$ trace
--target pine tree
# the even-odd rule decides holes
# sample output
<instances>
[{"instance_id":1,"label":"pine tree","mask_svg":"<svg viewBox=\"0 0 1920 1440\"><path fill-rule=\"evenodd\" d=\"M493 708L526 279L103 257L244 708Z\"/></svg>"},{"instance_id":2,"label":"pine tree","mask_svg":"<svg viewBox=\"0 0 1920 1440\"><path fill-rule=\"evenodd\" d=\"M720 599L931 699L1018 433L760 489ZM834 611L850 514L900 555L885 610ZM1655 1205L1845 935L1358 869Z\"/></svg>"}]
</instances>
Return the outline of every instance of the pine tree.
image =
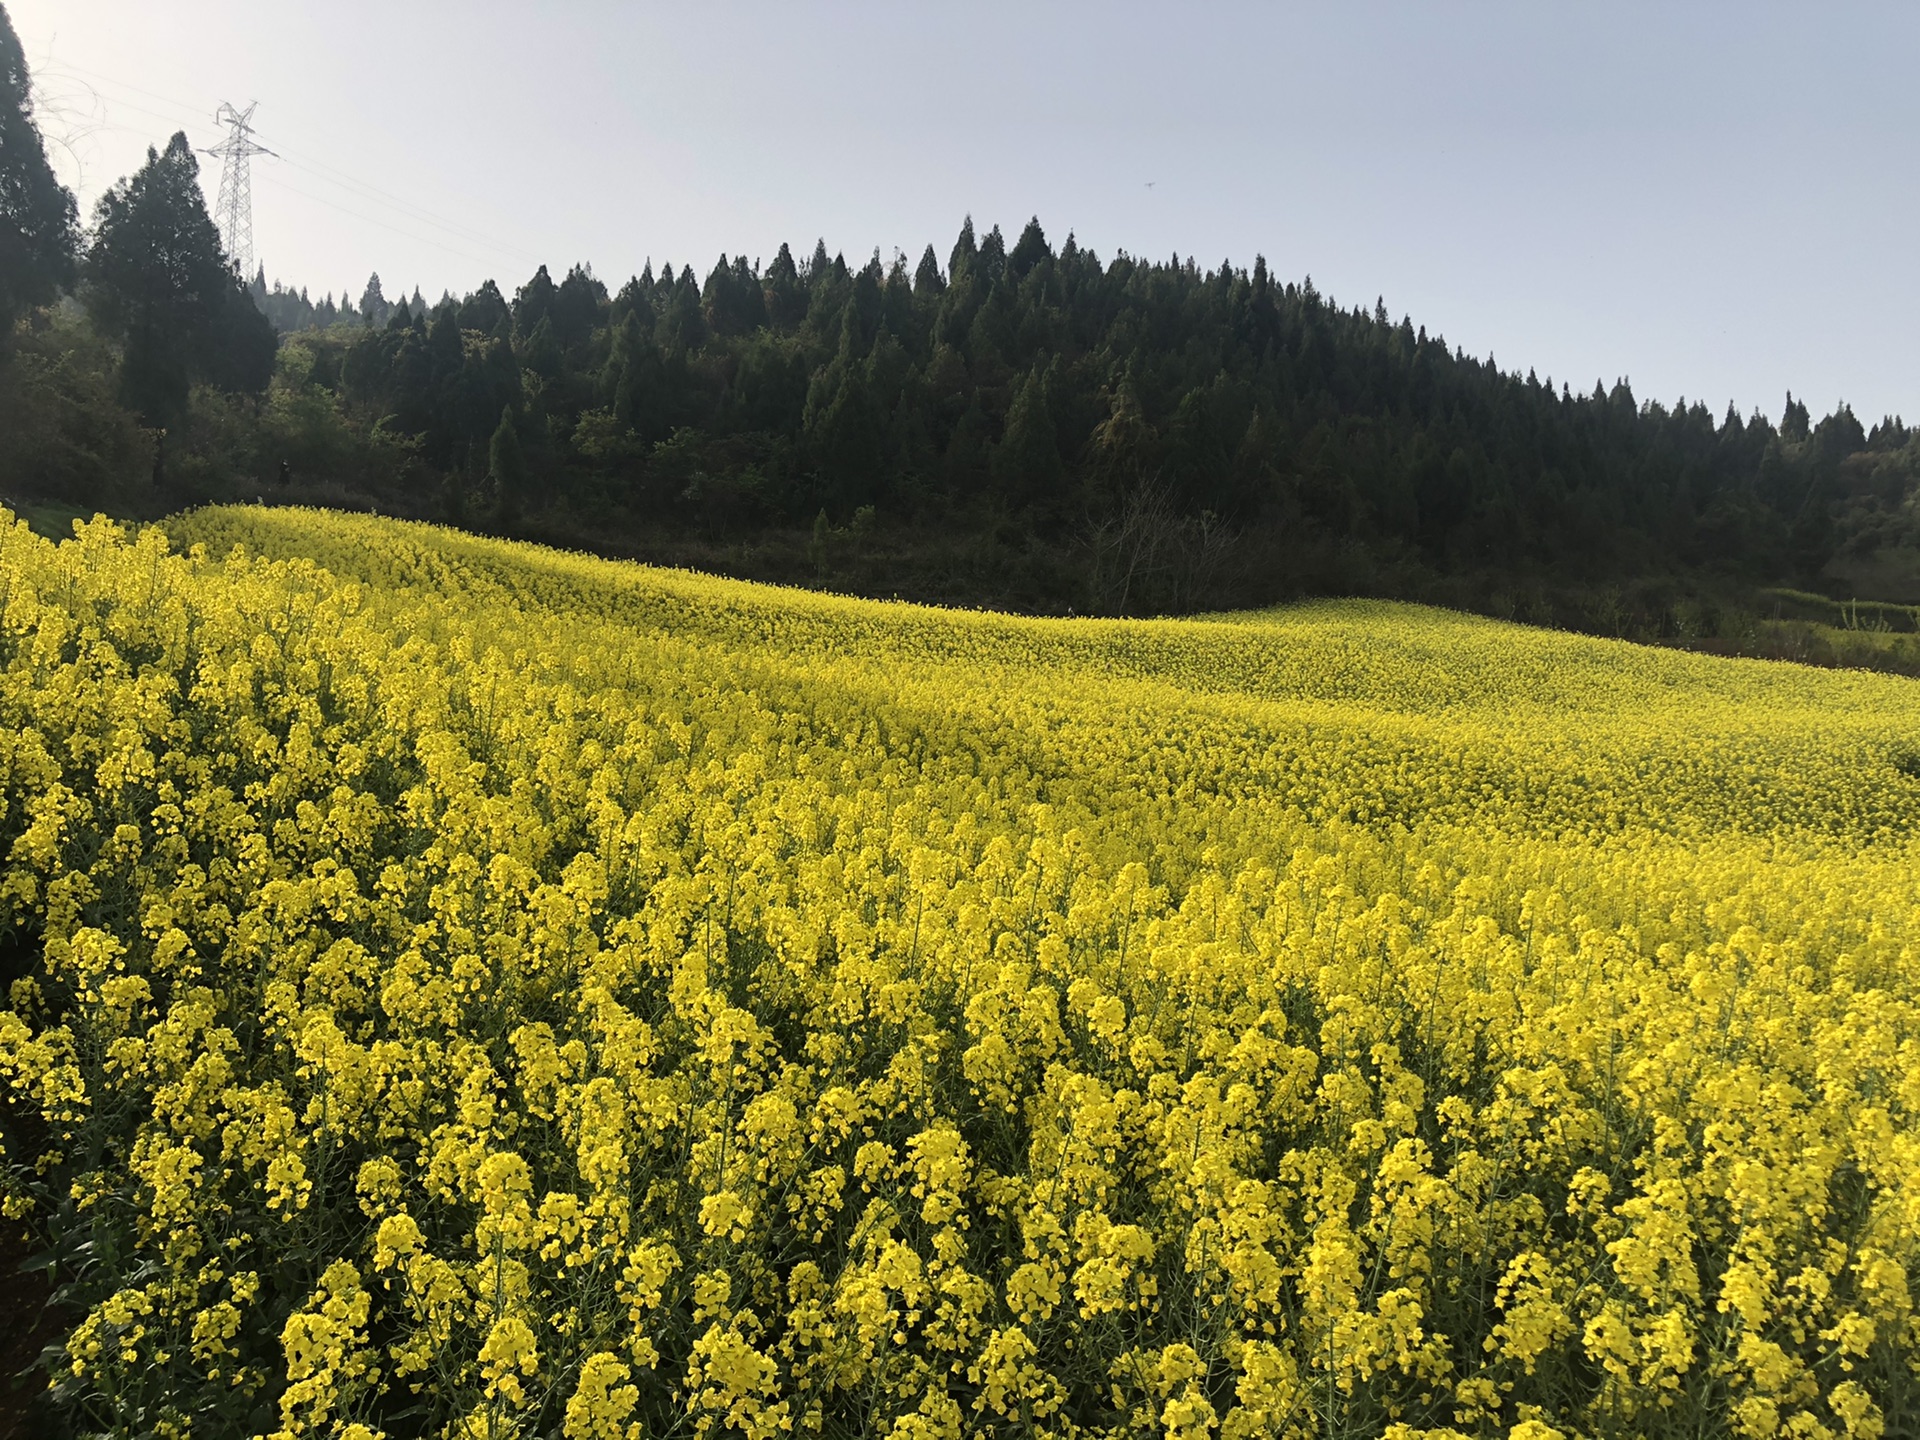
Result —
<instances>
[{"instance_id":1,"label":"pine tree","mask_svg":"<svg viewBox=\"0 0 1920 1440\"><path fill-rule=\"evenodd\" d=\"M1052 258L1052 253L1036 215L1027 224L1008 259L1008 267L1016 279L1022 279L1044 259Z\"/></svg>"},{"instance_id":2,"label":"pine tree","mask_svg":"<svg viewBox=\"0 0 1920 1440\"><path fill-rule=\"evenodd\" d=\"M531 279L517 291L512 308L515 335L523 337L531 336L543 320L549 318L557 289L545 265L541 265Z\"/></svg>"},{"instance_id":3,"label":"pine tree","mask_svg":"<svg viewBox=\"0 0 1920 1440\"><path fill-rule=\"evenodd\" d=\"M650 289L651 281L649 276L644 282L640 276L631 276L612 299L608 311L609 329L617 330L630 316L649 314L651 304Z\"/></svg>"},{"instance_id":4,"label":"pine tree","mask_svg":"<svg viewBox=\"0 0 1920 1440\"><path fill-rule=\"evenodd\" d=\"M1146 488L1156 476L1158 437L1144 416L1134 376L1129 369L1114 389L1107 418L1094 428L1087 446L1087 473L1097 500L1106 505L1115 505Z\"/></svg>"},{"instance_id":5,"label":"pine tree","mask_svg":"<svg viewBox=\"0 0 1920 1440\"><path fill-rule=\"evenodd\" d=\"M1047 378L1037 365L1026 377L1009 408L1003 440L992 451L991 469L997 490L1016 508L1059 496L1064 477L1055 424L1049 406Z\"/></svg>"},{"instance_id":6,"label":"pine tree","mask_svg":"<svg viewBox=\"0 0 1920 1440\"><path fill-rule=\"evenodd\" d=\"M741 333L750 333L767 325L768 315L763 287L756 267L749 268L746 256L742 254L735 259L732 280L732 289Z\"/></svg>"},{"instance_id":7,"label":"pine tree","mask_svg":"<svg viewBox=\"0 0 1920 1440\"><path fill-rule=\"evenodd\" d=\"M707 325L702 313L700 292L690 267L685 267L675 283L661 321L661 332L665 345L687 351L701 348L707 337Z\"/></svg>"},{"instance_id":8,"label":"pine tree","mask_svg":"<svg viewBox=\"0 0 1920 1440\"><path fill-rule=\"evenodd\" d=\"M557 378L562 372L565 361L564 353L556 337L551 315L541 317L531 333L519 341L518 352L522 363L536 374L548 379Z\"/></svg>"},{"instance_id":9,"label":"pine tree","mask_svg":"<svg viewBox=\"0 0 1920 1440\"><path fill-rule=\"evenodd\" d=\"M972 274L979 252L972 220L970 213L965 219L949 258L948 271L950 282L956 287Z\"/></svg>"},{"instance_id":10,"label":"pine tree","mask_svg":"<svg viewBox=\"0 0 1920 1440\"><path fill-rule=\"evenodd\" d=\"M744 254L735 262L723 253L708 276L702 291L701 300L704 319L714 335L734 336L747 334L766 323L765 300L759 280L749 271Z\"/></svg>"},{"instance_id":11,"label":"pine tree","mask_svg":"<svg viewBox=\"0 0 1920 1440\"><path fill-rule=\"evenodd\" d=\"M0 358L7 352L15 322L26 310L50 303L59 289L73 283L78 239L75 198L58 182L47 160L42 138L31 114L30 79L24 53L5 10L0 5Z\"/></svg>"},{"instance_id":12,"label":"pine tree","mask_svg":"<svg viewBox=\"0 0 1920 1440\"><path fill-rule=\"evenodd\" d=\"M977 264L981 274L987 281L998 280L1007 268L1007 255L1005 242L1000 228L996 223L980 243Z\"/></svg>"},{"instance_id":13,"label":"pine tree","mask_svg":"<svg viewBox=\"0 0 1920 1440\"><path fill-rule=\"evenodd\" d=\"M372 329L384 326L391 308L384 296L379 275L375 271L370 276L360 298L358 308L364 323Z\"/></svg>"},{"instance_id":14,"label":"pine tree","mask_svg":"<svg viewBox=\"0 0 1920 1440\"><path fill-rule=\"evenodd\" d=\"M503 508L517 506L527 487L528 473L512 409L509 405L502 409L499 421L490 438L488 448L488 479L497 487Z\"/></svg>"},{"instance_id":15,"label":"pine tree","mask_svg":"<svg viewBox=\"0 0 1920 1440\"><path fill-rule=\"evenodd\" d=\"M474 292L467 296L459 305L459 323L461 328L490 335L511 312L496 283L490 277Z\"/></svg>"},{"instance_id":16,"label":"pine tree","mask_svg":"<svg viewBox=\"0 0 1920 1440\"><path fill-rule=\"evenodd\" d=\"M768 266L764 286L765 302L769 323L778 330L789 331L798 326L806 314L807 304L806 293L788 245L783 242L773 262Z\"/></svg>"},{"instance_id":17,"label":"pine tree","mask_svg":"<svg viewBox=\"0 0 1920 1440\"><path fill-rule=\"evenodd\" d=\"M933 246L929 243L925 248L914 275L914 292L917 298L937 298L946 288L946 282L941 273Z\"/></svg>"},{"instance_id":18,"label":"pine tree","mask_svg":"<svg viewBox=\"0 0 1920 1440\"><path fill-rule=\"evenodd\" d=\"M1195 387L1182 396L1166 426L1164 466L1167 483L1177 504L1192 512L1207 510L1218 512L1224 508L1223 488L1227 479L1228 457L1220 435L1221 423L1210 387Z\"/></svg>"},{"instance_id":19,"label":"pine tree","mask_svg":"<svg viewBox=\"0 0 1920 1440\"><path fill-rule=\"evenodd\" d=\"M1802 401L1796 401L1789 391L1781 424L1779 428L1781 437L1788 441L1797 443L1806 441L1809 437L1811 424L1808 408Z\"/></svg>"},{"instance_id":20,"label":"pine tree","mask_svg":"<svg viewBox=\"0 0 1920 1440\"><path fill-rule=\"evenodd\" d=\"M258 393L270 379L275 343L273 333L227 265L198 183L198 164L182 132L160 153L149 148L146 166L110 189L99 202L86 269L88 303L97 325L124 345L120 382L123 401L153 427L172 425L184 414L190 384L201 378L225 388Z\"/></svg>"},{"instance_id":21,"label":"pine tree","mask_svg":"<svg viewBox=\"0 0 1920 1440\"><path fill-rule=\"evenodd\" d=\"M570 268L566 277L555 290L551 310L556 337L565 349L584 344L601 321L608 304L606 288L593 274L590 265L576 264Z\"/></svg>"}]
</instances>

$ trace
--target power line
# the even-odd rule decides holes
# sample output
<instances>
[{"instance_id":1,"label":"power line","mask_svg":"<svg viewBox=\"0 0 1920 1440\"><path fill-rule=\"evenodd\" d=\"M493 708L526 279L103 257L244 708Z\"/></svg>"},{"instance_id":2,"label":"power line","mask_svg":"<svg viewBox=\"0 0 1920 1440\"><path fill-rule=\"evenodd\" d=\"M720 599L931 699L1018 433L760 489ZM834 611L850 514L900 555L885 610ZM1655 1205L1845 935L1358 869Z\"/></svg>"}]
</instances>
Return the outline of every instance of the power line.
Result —
<instances>
[{"instance_id":1,"label":"power line","mask_svg":"<svg viewBox=\"0 0 1920 1440\"><path fill-rule=\"evenodd\" d=\"M315 162L304 163L286 151L279 157L323 183L333 185L359 200L393 209L402 218L441 230L458 239L483 246L499 256L537 264L540 260L533 253L497 242L481 231L437 218L414 203L398 200L370 185L336 178Z\"/></svg>"},{"instance_id":2,"label":"power line","mask_svg":"<svg viewBox=\"0 0 1920 1440\"><path fill-rule=\"evenodd\" d=\"M367 224L374 225L413 241L433 247L484 266L492 263L486 258L429 235L423 235L386 220L361 213L324 196L291 184L282 175L262 176L263 182L272 187L324 206Z\"/></svg>"},{"instance_id":3,"label":"power line","mask_svg":"<svg viewBox=\"0 0 1920 1440\"><path fill-rule=\"evenodd\" d=\"M281 174L262 174L262 182L271 188L281 190L364 223L376 226L408 239L485 266L492 264L493 260L431 235L423 234L374 215L369 215L340 203L336 200L291 183ZM143 128L105 119L88 121L88 133L112 132L145 139L151 133ZM128 102L119 101L128 108L163 119L171 117ZM285 152L276 152L276 158L292 165ZM306 166L293 165L298 169L312 173ZM496 250L495 261L505 251Z\"/></svg>"},{"instance_id":4,"label":"power line","mask_svg":"<svg viewBox=\"0 0 1920 1440\"><path fill-rule=\"evenodd\" d=\"M532 264L541 263L538 256L514 246L505 245L473 226L451 221L406 198L388 192L310 156L304 156L281 145L274 153L277 159L351 195L354 199L399 212L400 218L440 230L470 245L477 245L501 257ZM99 84L141 95L187 114L191 109L186 102L68 61L50 62L42 66L43 71L63 69L91 88ZM483 263L489 263L455 246L448 246L380 221L371 221L401 234ZM166 115L116 95L115 102L164 120L175 121L179 117ZM336 205L341 212L362 219L369 218ZM309 194L305 197L327 205L333 203Z\"/></svg>"}]
</instances>

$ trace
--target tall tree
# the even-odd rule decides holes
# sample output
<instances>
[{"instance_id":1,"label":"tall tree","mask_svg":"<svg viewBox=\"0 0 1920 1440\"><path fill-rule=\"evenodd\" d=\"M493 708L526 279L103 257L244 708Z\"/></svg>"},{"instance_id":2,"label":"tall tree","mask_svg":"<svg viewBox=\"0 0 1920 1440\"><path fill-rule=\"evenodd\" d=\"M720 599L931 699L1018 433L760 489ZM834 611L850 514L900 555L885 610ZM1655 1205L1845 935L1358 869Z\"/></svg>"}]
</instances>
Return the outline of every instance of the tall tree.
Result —
<instances>
[{"instance_id":1,"label":"tall tree","mask_svg":"<svg viewBox=\"0 0 1920 1440\"><path fill-rule=\"evenodd\" d=\"M1052 252L1036 215L1028 222L1008 259L1008 266L1016 278L1024 278L1042 259L1051 258Z\"/></svg>"},{"instance_id":2,"label":"tall tree","mask_svg":"<svg viewBox=\"0 0 1920 1440\"><path fill-rule=\"evenodd\" d=\"M950 254L948 266L948 274L953 285L959 286L971 273L979 253L973 222L970 214L964 218L963 225Z\"/></svg>"},{"instance_id":3,"label":"tall tree","mask_svg":"<svg viewBox=\"0 0 1920 1440\"><path fill-rule=\"evenodd\" d=\"M459 323L462 328L492 335L510 315L508 306L495 282L488 278L477 290L465 298L459 309Z\"/></svg>"},{"instance_id":4,"label":"tall tree","mask_svg":"<svg viewBox=\"0 0 1920 1440\"><path fill-rule=\"evenodd\" d=\"M527 485L527 469L511 406L502 409L499 421L489 441L488 454L488 477L498 488L503 508L516 505Z\"/></svg>"},{"instance_id":5,"label":"tall tree","mask_svg":"<svg viewBox=\"0 0 1920 1440\"><path fill-rule=\"evenodd\" d=\"M1064 473L1050 409L1047 377L1037 365L1025 378L1009 407L1003 440L992 452L992 472L995 484L1014 507L1058 498Z\"/></svg>"},{"instance_id":6,"label":"tall tree","mask_svg":"<svg viewBox=\"0 0 1920 1440\"><path fill-rule=\"evenodd\" d=\"M788 245L783 241L773 262L768 266L764 283L766 307L769 321L776 329L789 330L798 325L806 313L807 304L805 291L799 279L799 273Z\"/></svg>"},{"instance_id":7,"label":"tall tree","mask_svg":"<svg viewBox=\"0 0 1920 1440\"><path fill-rule=\"evenodd\" d=\"M915 272L914 281L914 291L917 296L936 297L947 288L933 246L929 243L925 248Z\"/></svg>"},{"instance_id":8,"label":"tall tree","mask_svg":"<svg viewBox=\"0 0 1920 1440\"><path fill-rule=\"evenodd\" d=\"M513 306L514 328L517 336L529 337L550 314L558 288L551 279L547 268L543 263L531 279L517 291Z\"/></svg>"},{"instance_id":9,"label":"tall tree","mask_svg":"<svg viewBox=\"0 0 1920 1440\"><path fill-rule=\"evenodd\" d=\"M77 245L75 198L56 179L48 162L40 133L32 118L30 80L24 53L4 6L0 4L0 357L5 353L15 321L28 309L50 302L58 290L73 281Z\"/></svg>"},{"instance_id":10,"label":"tall tree","mask_svg":"<svg viewBox=\"0 0 1920 1440\"><path fill-rule=\"evenodd\" d=\"M377 328L384 326L391 308L383 293L380 277L375 271L370 276L360 298L359 311L368 327Z\"/></svg>"},{"instance_id":11,"label":"tall tree","mask_svg":"<svg viewBox=\"0 0 1920 1440\"><path fill-rule=\"evenodd\" d=\"M562 347L569 348L585 343L596 326L603 323L608 297L605 285L594 276L590 265L575 264L554 292L550 310L556 336Z\"/></svg>"},{"instance_id":12,"label":"tall tree","mask_svg":"<svg viewBox=\"0 0 1920 1440\"><path fill-rule=\"evenodd\" d=\"M275 342L270 325L254 306L223 255L198 182L198 164L183 132L175 134L163 153L149 148L147 164L104 194L96 210L94 241L86 262L87 301L97 324L123 346L120 384L123 401L153 427L171 426L183 415L191 384L203 380L232 391L259 393L271 376Z\"/></svg>"}]
</instances>

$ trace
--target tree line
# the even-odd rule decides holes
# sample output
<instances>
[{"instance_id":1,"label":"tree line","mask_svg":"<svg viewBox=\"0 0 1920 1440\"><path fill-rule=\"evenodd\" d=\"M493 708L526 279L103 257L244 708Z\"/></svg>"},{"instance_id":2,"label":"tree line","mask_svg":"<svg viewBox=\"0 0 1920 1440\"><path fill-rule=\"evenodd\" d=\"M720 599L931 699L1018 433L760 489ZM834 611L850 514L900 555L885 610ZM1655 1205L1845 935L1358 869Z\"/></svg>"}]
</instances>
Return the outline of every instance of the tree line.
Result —
<instances>
[{"instance_id":1,"label":"tree line","mask_svg":"<svg viewBox=\"0 0 1920 1440\"><path fill-rule=\"evenodd\" d=\"M646 268L612 290L585 264L429 304L418 293L389 303L374 276L356 304L235 277L220 254L183 136L104 197L84 238L72 216L20 232L47 253L38 289L9 295L8 331L56 333L48 308L66 293L66 369L99 371L80 408L127 453L158 455L139 482L92 476L93 490L149 488L152 505L257 495L370 504L471 525L922 595L1128 612L1262 602L1317 588L1393 588L1409 576L1515 575L1579 585L1660 572L1829 588L1854 559L1920 550L1920 439L1897 418L1864 425L1845 404L1818 420L1790 395L1779 419L1636 397L1626 381L1575 389L1468 354L1381 305L1348 307L1267 267L1099 254L1070 235L1057 246L1035 217L1013 237L965 221L950 248L851 263L826 249ZM1 122L32 138L5 162L37 150L19 61ZM35 214L61 211L49 173ZM100 420L109 401L129 423Z\"/></svg>"}]
</instances>

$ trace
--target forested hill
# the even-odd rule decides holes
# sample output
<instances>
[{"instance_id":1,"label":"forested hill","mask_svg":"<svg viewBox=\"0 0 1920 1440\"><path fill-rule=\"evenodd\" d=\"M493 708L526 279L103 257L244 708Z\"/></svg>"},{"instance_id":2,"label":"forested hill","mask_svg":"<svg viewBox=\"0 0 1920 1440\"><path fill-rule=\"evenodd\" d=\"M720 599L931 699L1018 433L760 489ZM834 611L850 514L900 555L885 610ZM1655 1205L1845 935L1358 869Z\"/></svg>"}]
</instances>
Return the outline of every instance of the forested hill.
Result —
<instances>
[{"instance_id":1,"label":"forested hill","mask_svg":"<svg viewBox=\"0 0 1920 1440\"><path fill-rule=\"evenodd\" d=\"M701 281L690 267L649 269L613 293L584 266L554 284L544 267L508 300L493 285L421 313L404 300L380 319L377 286L350 339L330 331L307 372L360 416L387 416L473 517L522 517L556 504L578 515L744 536L769 526L926 524L1024 535L1084 552L1086 602L1102 608L1161 608L1227 585L1246 601L1288 588L1287 556L1341 542L1438 570L1531 565L1589 578L1676 567L1725 566L1744 577L1815 582L1836 564L1920 535L1912 505L1920 446L1897 420L1865 428L1846 407L1816 423L1791 399L1780 422L1637 399L1624 382L1580 391L1469 356L1381 307L1350 309L1267 270L1100 256L1070 238L1056 250L1034 220L1011 245L966 223L948 255L852 267L820 246L798 264L784 245L768 265L723 257Z\"/></svg>"},{"instance_id":2,"label":"forested hill","mask_svg":"<svg viewBox=\"0 0 1920 1440\"><path fill-rule=\"evenodd\" d=\"M1920 440L1897 419L1865 426L1844 406L1817 422L1790 396L1779 421L1637 398L1624 382L1578 389L1472 357L1380 305L1350 309L1267 268L1102 255L1027 223L1014 242L966 223L948 252L852 265L817 243L809 256L647 269L612 292L585 265L429 305L418 295L389 305L375 277L355 306L236 279L207 216L194 153L182 134L106 193L84 233L34 130L23 53L0 11L0 176L11 248L0 293L0 500L51 499L138 513L254 496L384 510L772 579L1012 608L1147 613L1241 606L1312 592L1409 594L1548 620L1567 618L1558 597L1584 585L1601 608L1575 624L1713 634L1713 622L1657 600L1633 626L1603 614L1635 586L1795 586L1832 595L1920 603Z\"/></svg>"}]
</instances>

